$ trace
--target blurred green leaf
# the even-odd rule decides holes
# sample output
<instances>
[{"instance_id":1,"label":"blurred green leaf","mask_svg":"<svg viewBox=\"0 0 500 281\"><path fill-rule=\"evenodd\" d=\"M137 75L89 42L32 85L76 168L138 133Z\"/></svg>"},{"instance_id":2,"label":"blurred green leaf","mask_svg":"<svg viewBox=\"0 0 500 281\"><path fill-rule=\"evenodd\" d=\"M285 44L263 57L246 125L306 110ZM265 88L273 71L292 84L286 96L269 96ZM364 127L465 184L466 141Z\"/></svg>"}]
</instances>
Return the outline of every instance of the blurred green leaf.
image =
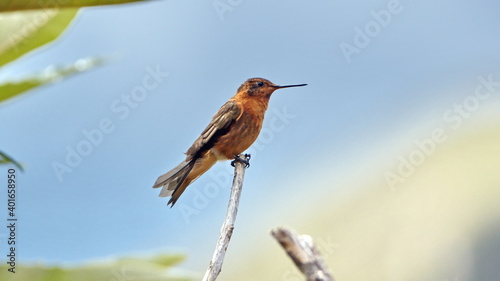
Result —
<instances>
[{"instance_id":1,"label":"blurred green leaf","mask_svg":"<svg viewBox=\"0 0 500 281\"><path fill-rule=\"evenodd\" d=\"M0 165L4 165L11 164L15 165L20 171L23 171L23 168L21 164L20 164L12 158L7 155L4 153L0 151Z\"/></svg>"},{"instance_id":2,"label":"blurred green leaf","mask_svg":"<svg viewBox=\"0 0 500 281\"><path fill-rule=\"evenodd\" d=\"M151 259L151 262L158 264L158 265L167 267L172 266L179 263L183 261L185 257L180 255L175 256L175 255L165 255L161 256L158 256Z\"/></svg>"},{"instance_id":3,"label":"blurred green leaf","mask_svg":"<svg viewBox=\"0 0 500 281\"><path fill-rule=\"evenodd\" d=\"M6 100L19 95L31 89L53 82L58 81L71 75L85 71L102 64L104 60L100 58L88 58L86 59L80 59L71 65L64 67L49 66L45 71L36 76L27 78L20 81L12 82L6 82L0 85L0 104Z\"/></svg>"},{"instance_id":4,"label":"blurred green leaf","mask_svg":"<svg viewBox=\"0 0 500 281\"><path fill-rule=\"evenodd\" d=\"M79 0L67 0L63 1L45 0L36 0L18 1L0 0L0 12L13 11L35 9L43 9L47 10L57 8L75 8L88 6L92 6L109 5L130 3L134 2L145 1L143 0Z\"/></svg>"},{"instance_id":5,"label":"blurred green leaf","mask_svg":"<svg viewBox=\"0 0 500 281\"><path fill-rule=\"evenodd\" d=\"M178 277L168 273L168 269L172 267L174 263L167 266L160 266L153 260L174 260L178 262L183 260L185 256L175 255L163 255L150 259L130 258L108 261L94 262L90 264L84 264L77 266L66 267L54 266L46 266L38 264L32 265L28 265L24 264L16 267L16 273L11 273L7 271L10 265L0 265L0 280L33 281L86 281L90 280L95 281L130 281L134 280L151 281L188 281L192 279L183 276ZM10 280L9 277L15 277Z\"/></svg>"},{"instance_id":6,"label":"blurred green leaf","mask_svg":"<svg viewBox=\"0 0 500 281\"><path fill-rule=\"evenodd\" d=\"M63 10L45 10L21 12L7 13L0 14L0 26L3 26L0 30L0 66L12 61L31 51L44 45L54 40L61 35L77 14L78 9L67 9Z\"/></svg>"}]
</instances>

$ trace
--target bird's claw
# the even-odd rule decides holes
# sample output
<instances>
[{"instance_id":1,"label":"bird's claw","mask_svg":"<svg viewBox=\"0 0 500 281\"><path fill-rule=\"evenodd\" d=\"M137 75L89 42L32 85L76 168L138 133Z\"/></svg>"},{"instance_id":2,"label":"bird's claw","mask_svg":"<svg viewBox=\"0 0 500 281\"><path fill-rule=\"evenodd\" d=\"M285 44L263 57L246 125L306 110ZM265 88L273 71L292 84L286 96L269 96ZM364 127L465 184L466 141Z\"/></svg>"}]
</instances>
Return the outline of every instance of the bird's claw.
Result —
<instances>
[{"instance_id":1,"label":"bird's claw","mask_svg":"<svg viewBox=\"0 0 500 281\"><path fill-rule=\"evenodd\" d=\"M231 162L231 166L234 167L235 167L235 162L239 162L245 164L245 168L249 168L250 167L250 163L251 155L249 154L244 154L242 159L241 154L240 155L236 155L234 160Z\"/></svg>"}]
</instances>

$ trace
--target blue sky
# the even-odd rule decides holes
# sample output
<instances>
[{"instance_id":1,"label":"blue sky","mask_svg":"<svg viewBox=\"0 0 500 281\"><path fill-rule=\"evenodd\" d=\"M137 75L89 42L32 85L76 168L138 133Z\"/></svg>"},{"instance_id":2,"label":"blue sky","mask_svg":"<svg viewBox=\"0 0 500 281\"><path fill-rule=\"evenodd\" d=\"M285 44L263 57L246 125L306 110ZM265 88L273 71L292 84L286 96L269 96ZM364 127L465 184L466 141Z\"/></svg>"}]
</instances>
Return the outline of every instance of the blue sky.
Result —
<instances>
[{"instance_id":1,"label":"blue sky","mask_svg":"<svg viewBox=\"0 0 500 281\"><path fill-rule=\"evenodd\" d=\"M32 92L0 107L1 149L25 165L25 172L19 174L19 255L23 260L68 263L119 255L172 251L187 253L192 270L204 270L219 231L229 195L229 186L223 185L232 174L228 162L217 165L211 173L202 177L187 190L173 209L166 207L167 199L157 197L158 191L150 188L158 176L178 164L186 151L221 105L234 94L239 85L249 77L264 77L277 84L309 83L308 87L280 90L273 95L265 124L266 132L252 149L252 166L247 172L238 225L265 216L275 208L295 208L292 202L318 191L332 197L345 191L340 183L330 190L314 190L314 186L303 187L308 177L322 177L317 171L327 169L332 182L348 181L374 162L373 154L380 157L389 150L407 146L405 135L419 136L424 126L434 126L442 121L440 114L472 92L479 76L497 74L500 63L499 4L493 1L407 1L250 1L233 1L230 10L218 11L213 5L227 1L204 2L160 1L120 6L84 9L59 40L3 68L0 73L0 79L21 77L52 64L68 64L78 59L93 56L113 57L112 61L104 66ZM55 162L65 164L69 148L75 150L87 139L83 131L95 132L103 123L107 129L74 168L59 179L53 167ZM359 50L351 55L343 53L341 46L347 44ZM358 45L360 36L370 41ZM130 104L124 101L135 94ZM187 216L185 210L195 211ZM283 181L291 184L281 187Z\"/></svg>"}]
</instances>

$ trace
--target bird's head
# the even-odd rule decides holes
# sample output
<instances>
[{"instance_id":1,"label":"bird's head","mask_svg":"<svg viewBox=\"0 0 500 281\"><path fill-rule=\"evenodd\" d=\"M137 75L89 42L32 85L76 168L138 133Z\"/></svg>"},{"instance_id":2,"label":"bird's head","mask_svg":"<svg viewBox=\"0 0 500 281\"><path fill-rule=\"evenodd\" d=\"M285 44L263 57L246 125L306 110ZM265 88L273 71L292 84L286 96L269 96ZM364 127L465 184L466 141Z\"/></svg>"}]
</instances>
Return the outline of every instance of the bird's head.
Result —
<instances>
[{"instance_id":1,"label":"bird's head","mask_svg":"<svg viewBox=\"0 0 500 281\"><path fill-rule=\"evenodd\" d=\"M278 89L292 87L304 86L308 84L302 84L292 85L280 86L273 83L266 79L260 78L250 78L243 83L238 89L237 94L242 94L247 95L253 97L264 97L269 98L274 91Z\"/></svg>"}]
</instances>

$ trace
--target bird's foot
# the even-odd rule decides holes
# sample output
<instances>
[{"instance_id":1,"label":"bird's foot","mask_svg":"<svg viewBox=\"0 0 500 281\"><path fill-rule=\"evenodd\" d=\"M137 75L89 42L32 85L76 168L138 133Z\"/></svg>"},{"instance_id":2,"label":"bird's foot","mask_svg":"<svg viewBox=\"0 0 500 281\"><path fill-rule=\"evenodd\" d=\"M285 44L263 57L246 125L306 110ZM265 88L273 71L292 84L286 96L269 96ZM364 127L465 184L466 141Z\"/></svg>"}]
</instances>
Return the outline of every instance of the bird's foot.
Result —
<instances>
[{"instance_id":1,"label":"bird's foot","mask_svg":"<svg viewBox=\"0 0 500 281\"><path fill-rule=\"evenodd\" d=\"M231 162L231 166L235 167L235 162L239 162L245 164L245 168L249 168L250 167L250 163L251 155L249 154L244 154L242 159L242 155L240 154L241 155L236 155L234 160Z\"/></svg>"}]
</instances>

